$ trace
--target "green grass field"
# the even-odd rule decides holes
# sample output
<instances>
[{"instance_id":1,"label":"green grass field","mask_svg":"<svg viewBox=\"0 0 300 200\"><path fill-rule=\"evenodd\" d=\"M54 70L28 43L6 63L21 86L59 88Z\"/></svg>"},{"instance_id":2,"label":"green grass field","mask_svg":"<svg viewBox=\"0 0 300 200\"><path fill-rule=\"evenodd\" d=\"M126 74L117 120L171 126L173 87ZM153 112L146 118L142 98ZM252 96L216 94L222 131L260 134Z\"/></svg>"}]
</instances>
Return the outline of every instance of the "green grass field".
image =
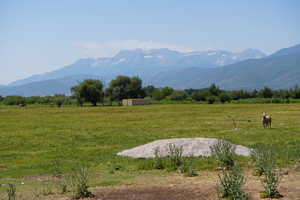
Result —
<instances>
[{"instance_id":1,"label":"green grass field","mask_svg":"<svg viewBox=\"0 0 300 200\"><path fill-rule=\"evenodd\" d=\"M22 108L0 107L0 135L1 177L14 177L50 173L52 160L59 158L65 161L75 159L83 160L97 166L121 160L115 156L117 152L129 148L159 139L183 137L224 137L235 143L250 146L258 143L269 144L281 144L295 140L300 140L300 104L290 104L236 105L228 104L226 105L162 105L127 107L67 107L63 108L35 107ZM273 115L273 129L265 129L261 127L260 116L263 111L267 111ZM228 115L235 116L239 131L232 130L233 124Z\"/></svg>"},{"instance_id":2,"label":"green grass field","mask_svg":"<svg viewBox=\"0 0 300 200\"><path fill-rule=\"evenodd\" d=\"M40 175L53 173L53 161L58 159L61 164L63 172L67 173L75 160L88 163L95 172L103 173L100 182L95 181L93 185L109 185L121 183L125 179L145 173L139 170L145 161L119 157L115 154L122 150L144 144L158 139L171 138L197 137L225 138L234 143L253 147L257 144L276 144L282 150L293 149L295 144L300 142L300 104L226 104L222 105L192 104L175 104L171 105L160 105L125 107L65 107L61 108L51 107L28 107L24 108L0 106L0 175L2 179ZM273 129L264 129L261 125L261 114L265 110L273 116ZM123 172L117 176L109 175L109 169L120 166ZM198 169L210 168L208 162L204 161L198 163ZM233 124L228 115L236 118L238 130L233 130ZM286 154L282 154L282 159L286 158ZM148 173L165 173L148 171ZM297 152L291 157L297 156Z\"/></svg>"}]
</instances>

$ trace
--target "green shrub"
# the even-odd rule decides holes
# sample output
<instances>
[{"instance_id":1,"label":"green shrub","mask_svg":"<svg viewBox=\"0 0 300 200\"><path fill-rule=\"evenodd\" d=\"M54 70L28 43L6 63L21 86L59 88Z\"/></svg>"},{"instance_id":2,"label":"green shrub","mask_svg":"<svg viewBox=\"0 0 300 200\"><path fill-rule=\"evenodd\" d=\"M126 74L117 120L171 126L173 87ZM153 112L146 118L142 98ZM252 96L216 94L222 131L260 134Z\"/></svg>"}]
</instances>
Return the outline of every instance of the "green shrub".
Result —
<instances>
[{"instance_id":1,"label":"green shrub","mask_svg":"<svg viewBox=\"0 0 300 200\"><path fill-rule=\"evenodd\" d=\"M185 159L184 159L183 163L180 168L180 172L184 174L185 176L190 177L198 176L198 174L195 168L194 167L194 159L193 157L189 157Z\"/></svg>"},{"instance_id":2,"label":"green shrub","mask_svg":"<svg viewBox=\"0 0 300 200\"><path fill-rule=\"evenodd\" d=\"M155 89L152 94L153 99L156 100L161 100L165 98L164 95L161 90L157 89Z\"/></svg>"},{"instance_id":3,"label":"green shrub","mask_svg":"<svg viewBox=\"0 0 300 200\"><path fill-rule=\"evenodd\" d=\"M261 193L261 197L266 198L279 198L283 196L279 193L278 188L280 181L280 172L277 168L277 155L274 150L273 147L260 146L252 150L251 154L252 158L255 162L255 169L257 174L259 175L263 175L262 183L264 187L264 191L262 192Z\"/></svg>"},{"instance_id":4,"label":"green shrub","mask_svg":"<svg viewBox=\"0 0 300 200\"><path fill-rule=\"evenodd\" d=\"M211 96L207 97L207 100L208 104L213 104L217 101L217 97L215 96Z\"/></svg>"},{"instance_id":5,"label":"green shrub","mask_svg":"<svg viewBox=\"0 0 300 200\"><path fill-rule=\"evenodd\" d=\"M3 99L3 104L6 105L19 105L27 103L25 102L25 98L20 96L8 96Z\"/></svg>"},{"instance_id":6,"label":"green shrub","mask_svg":"<svg viewBox=\"0 0 300 200\"><path fill-rule=\"evenodd\" d=\"M219 179L219 183L217 186L218 193L221 198L226 198L232 200L247 200L249 199L248 195L244 192L243 188L245 184L245 179L241 171L240 167L236 166L234 166L231 170L227 171L226 170L222 170L222 174L218 174Z\"/></svg>"},{"instance_id":7,"label":"green shrub","mask_svg":"<svg viewBox=\"0 0 300 200\"><path fill-rule=\"evenodd\" d=\"M53 97L53 101L56 106L57 104L57 107L60 107L65 103L66 99L65 95L56 95Z\"/></svg>"},{"instance_id":8,"label":"green shrub","mask_svg":"<svg viewBox=\"0 0 300 200\"><path fill-rule=\"evenodd\" d=\"M252 160L254 161L255 166L255 170L256 174L260 176L264 174L267 168L268 169L274 168L274 167L276 163L276 156L274 151L270 148L268 148L264 146L258 146L258 147L252 150L251 153Z\"/></svg>"},{"instance_id":9,"label":"green shrub","mask_svg":"<svg viewBox=\"0 0 300 200\"><path fill-rule=\"evenodd\" d=\"M154 152L155 156L153 162L154 160L153 165L154 169L164 169L165 167L164 161L161 155L161 153L159 147L158 147L154 149Z\"/></svg>"},{"instance_id":10,"label":"green shrub","mask_svg":"<svg viewBox=\"0 0 300 200\"><path fill-rule=\"evenodd\" d=\"M187 98L187 94L183 91L178 90L176 91L175 91L169 96L168 97L169 100L173 100L180 101L185 100Z\"/></svg>"},{"instance_id":11,"label":"green shrub","mask_svg":"<svg viewBox=\"0 0 300 200\"><path fill-rule=\"evenodd\" d=\"M231 97L226 93L221 93L223 94L220 94L219 98L221 103L230 102L231 101Z\"/></svg>"},{"instance_id":12,"label":"green shrub","mask_svg":"<svg viewBox=\"0 0 300 200\"><path fill-rule=\"evenodd\" d=\"M262 180L262 183L264 187L264 191L262 192L261 193L261 197L264 198L280 198L283 196L279 193L278 188L280 181L280 171L278 171L273 167L272 166L270 167L265 168L264 175L265 178L263 182Z\"/></svg>"},{"instance_id":13,"label":"green shrub","mask_svg":"<svg viewBox=\"0 0 300 200\"><path fill-rule=\"evenodd\" d=\"M179 147L174 144L169 144L169 150L168 148L169 157L168 155L169 161L169 169L172 170L177 170L183 163L183 158L182 153L183 155L183 150L182 146Z\"/></svg>"},{"instance_id":14,"label":"green shrub","mask_svg":"<svg viewBox=\"0 0 300 200\"><path fill-rule=\"evenodd\" d=\"M7 193L8 200L16 200L16 186L13 184L8 184L8 187L6 191Z\"/></svg>"},{"instance_id":15,"label":"green shrub","mask_svg":"<svg viewBox=\"0 0 300 200\"><path fill-rule=\"evenodd\" d=\"M73 173L71 175L71 185L73 197L73 199L78 199L82 198L93 197L93 194L88 190L89 186L89 175L87 166L83 165L84 164L79 164L73 169Z\"/></svg>"},{"instance_id":16,"label":"green shrub","mask_svg":"<svg viewBox=\"0 0 300 200\"><path fill-rule=\"evenodd\" d=\"M198 91L199 92L194 92L191 96L191 98L195 101L206 101L207 95L208 97L208 92L204 92Z\"/></svg>"},{"instance_id":17,"label":"green shrub","mask_svg":"<svg viewBox=\"0 0 300 200\"><path fill-rule=\"evenodd\" d=\"M225 167L231 167L234 165L235 149L235 148L231 143L224 140L218 140L216 144L215 144L210 147L212 155L213 156L216 158L220 166Z\"/></svg>"}]
</instances>

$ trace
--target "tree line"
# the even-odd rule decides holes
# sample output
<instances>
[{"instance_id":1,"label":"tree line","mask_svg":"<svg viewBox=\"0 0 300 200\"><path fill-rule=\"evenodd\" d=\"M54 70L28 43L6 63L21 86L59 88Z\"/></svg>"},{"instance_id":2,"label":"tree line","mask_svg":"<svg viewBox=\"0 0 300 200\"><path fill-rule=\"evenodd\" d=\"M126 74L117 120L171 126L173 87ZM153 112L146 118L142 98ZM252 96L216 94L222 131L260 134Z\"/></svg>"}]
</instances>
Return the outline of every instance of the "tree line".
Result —
<instances>
[{"instance_id":1,"label":"tree line","mask_svg":"<svg viewBox=\"0 0 300 200\"><path fill-rule=\"evenodd\" d=\"M89 79L83 81L77 85L73 86L70 90L72 95L68 96L60 94L42 97L38 96L27 97L15 96L0 97L0 103L7 105L45 104L50 104L58 106L75 104L82 106L86 103L90 102L94 106L99 104L112 105L114 101L120 103L122 99L135 98L148 98L157 101L171 100L174 101L189 101L206 102L210 104L217 103L215 102L223 103L245 99L265 98L268 99L272 98L279 103L284 102L288 103L290 99L300 99L300 88L296 86L294 88L286 90L273 90L270 88L266 87L259 90L236 90L228 91L220 89L216 84L211 84L210 87L202 89L192 89L178 90L168 87L157 88L152 85L149 85L145 87L142 86L142 80L138 77L119 76L110 82L106 89L102 81Z\"/></svg>"}]
</instances>

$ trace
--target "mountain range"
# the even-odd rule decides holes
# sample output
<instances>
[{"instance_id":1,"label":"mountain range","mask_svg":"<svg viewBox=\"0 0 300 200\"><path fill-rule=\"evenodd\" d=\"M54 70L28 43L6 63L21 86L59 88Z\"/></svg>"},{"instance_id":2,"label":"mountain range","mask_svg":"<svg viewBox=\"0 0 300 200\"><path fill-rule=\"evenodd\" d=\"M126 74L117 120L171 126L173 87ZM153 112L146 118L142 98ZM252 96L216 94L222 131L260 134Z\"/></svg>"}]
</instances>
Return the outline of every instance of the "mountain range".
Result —
<instances>
[{"instance_id":1,"label":"mountain range","mask_svg":"<svg viewBox=\"0 0 300 200\"><path fill-rule=\"evenodd\" d=\"M143 80L145 85L152 84L158 87L169 86L180 89L191 88L203 88L215 83L224 89L257 89L267 86L276 89L292 87L300 83L300 44L289 48L282 49L269 56L258 50L250 49L237 53L221 50L212 50L191 52L185 53L167 49L162 49L144 50L140 49L132 50L123 50L113 57L101 58L88 58L80 59L72 64L51 72L32 76L25 79L15 81L4 87L0 87L0 95L21 95L26 96L41 95L41 96L61 93L70 94L69 88L78 82L88 78L93 78L102 80L107 87L109 81L119 75L138 76Z\"/></svg>"}]
</instances>

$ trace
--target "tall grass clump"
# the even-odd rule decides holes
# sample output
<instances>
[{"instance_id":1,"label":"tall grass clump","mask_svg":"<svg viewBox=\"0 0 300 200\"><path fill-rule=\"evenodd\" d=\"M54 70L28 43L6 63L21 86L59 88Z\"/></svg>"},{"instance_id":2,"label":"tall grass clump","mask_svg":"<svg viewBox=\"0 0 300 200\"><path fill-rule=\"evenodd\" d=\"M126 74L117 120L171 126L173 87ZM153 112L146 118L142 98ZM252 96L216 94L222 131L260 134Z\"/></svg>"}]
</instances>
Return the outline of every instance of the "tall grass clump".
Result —
<instances>
[{"instance_id":1,"label":"tall grass clump","mask_svg":"<svg viewBox=\"0 0 300 200\"><path fill-rule=\"evenodd\" d=\"M261 193L261 197L264 198L279 198L284 197L279 193L278 188L280 182L281 174L280 176L280 171L275 169L274 167L269 167L265 169L264 174L265 179L262 182L262 183L264 187L264 191L262 192Z\"/></svg>"},{"instance_id":2,"label":"tall grass clump","mask_svg":"<svg viewBox=\"0 0 300 200\"><path fill-rule=\"evenodd\" d=\"M8 187L6 191L7 193L8 200L16 200L16 186L14 184L10 184L9 182Z\"/></svg>"},{"instance_id":3,"label":"tall grass clump","mask_svg":"<svg viewBox=\"0 0 300 200\"><path fill-rule=\"evenodd\" d=\"M181 146L179 147L174 144L169 144L168 148L169 162L169 166L170 170L176 170L184 163L183 158L183 147Z\"/></svg>"},{"instance_id":4,"label":"tall grass clump","mask_svg":"<svg viewBox=\"0 0 300 200\"><path fill-rule=\"evenodd\" d=\"M219 184L218 182L217 189L220 198L226 198L230 200L248 200L249 196L245 193L244 188L243 188L245 184L245 179L240 168L240 167L235 165L229 170L222 170L222 173L218 175L219 179Z\"/></svg>"},{"instance_id":5,"label":"tall grass clump","mask_svg":"<svg viewBox=\"0 0 300 200\"><path fill-rule=\"evenodd\" d=\"M156 169L164 169L165 167L165 165L163 157L161 156L161 152L159 147L158 147L154 149L154 154L155 156L153 162L153 168Z\"/></svg>"},{"instance_id":6,"label":"tall grass clump","mask_svg":"<svg viewBox=\"0 0 300 200\"><path fill-rule=\"evenodd\" d=\"M261 193L261 197L264 198L279 198L283 196L279 193L278 188L280 181L281 177L280 170L278 170L277 165L277 161L278 157L273 148L264 146L260 146L252 150L251 156L255 163L255 171L257 175L262 176L263 174L262 182L264 189Z\"/></svg>"},{"instance_id":7,"label":"tall grass clump","mask_svg":"<svg viewBox=\"0 0 300 200\"><path fill-rule=\"evenodd\" d=\"M276 155L274 151L270 148L268 148L264 146L258 146L258 147L252 150L251 153L252 160L254 161L254 167L256 175L258 175L260 176L264 174L267 169L271 169L275 167L276 163Z\"/></svg>"},{"instance_id":8,"label":"tall grass clump","mask_svg":"<svg viewBox=\"0 0 300 200\"><path fill-rule=\"evenodd\" d=\"M235 150L235 146L230 143L230 142L223 140L218 140L217 143L216 143L210 147L212 155L213 156L215 157L220 167L230 167L234 166Z\"/></svg>"},{"instance_id":9,"label":"tall grass clump","mask_svg":"<svg viewBox=\"0 0 300 200\"><path fill-rule=\"evenodd\" d=\"M73 172L71 175L70 180L72 190L72 198L75 199L85 198L89 197L93 197L93 194L88 190L89 186L89 176L88 167L82 164L77 165L79 166L74 167Z\"/></svg>"},{"instance_id":10,"label":"tall grass clump","mask_svg":"<svg viewBox=\"0 0 300 200\"><path fill-rule=\"evenodd\" d=\"M190 177L198 176L198 174L195 168L194 167L194 160L195 158L191 156L186 158L185 158L183 162L183 163L179 169L181 170L179 171L185 175L185 176Z\"/></svg>"}]
</instances>

